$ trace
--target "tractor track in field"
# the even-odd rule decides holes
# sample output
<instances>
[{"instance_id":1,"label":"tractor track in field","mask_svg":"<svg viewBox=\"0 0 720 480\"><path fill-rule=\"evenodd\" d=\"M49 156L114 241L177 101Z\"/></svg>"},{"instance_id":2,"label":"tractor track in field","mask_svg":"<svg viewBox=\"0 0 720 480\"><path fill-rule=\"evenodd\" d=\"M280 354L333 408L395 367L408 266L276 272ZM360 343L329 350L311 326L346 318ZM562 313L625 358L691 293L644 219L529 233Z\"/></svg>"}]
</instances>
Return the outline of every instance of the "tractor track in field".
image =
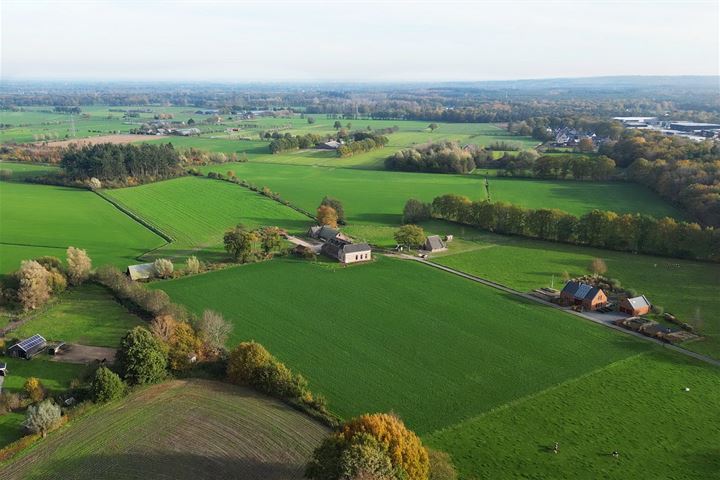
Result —
<instances>
[{"instance_id":1,"label":"tractor track in field","mask_svg":"<svg viewBox=\"0 0 720 480\"><path fill-rule=\"evenodd\" d=\"M389 253L385 253L385 255L406 260L414 261L461 277L496 289L523 299L544 305L592 322L658 345L684 355L688 356L716 367L720 367L720 361L711 357L688 350L676 345L665 343L660 340L648 337L637 332L634 332L600 320L592 316L578 312L547 302L527 293L516 290L502 284L436 263L429 260L420 258L405 254Z\"/></svg>"}]
</instances>

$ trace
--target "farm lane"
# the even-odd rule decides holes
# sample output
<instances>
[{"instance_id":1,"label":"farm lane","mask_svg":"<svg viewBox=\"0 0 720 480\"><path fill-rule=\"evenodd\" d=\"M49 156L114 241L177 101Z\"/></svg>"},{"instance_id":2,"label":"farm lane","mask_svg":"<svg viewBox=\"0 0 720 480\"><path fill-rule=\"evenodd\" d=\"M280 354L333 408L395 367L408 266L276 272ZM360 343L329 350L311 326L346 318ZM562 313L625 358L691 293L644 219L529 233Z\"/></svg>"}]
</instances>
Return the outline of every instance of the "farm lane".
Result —
<instances>
[{"instance_id":1,"label":"farm lane","mask_svg":"<svg viewBox=\"0 0 720 480\"><path fill-rule=\"evenodd\" d=\"M622 328L607 321L603 321L595 316L581 312L577 312L542 300L530 294L518 291L504 285L479 277L433 262L429 260L405 254L389 253L385 253L386 256L415 261L461 277L505 292L540 304L554 308L567 313L604 326L626 334L632 335L643 340L655 343L669 349L717 367L720 367L720 361L704 355L685 349L681 347L663 342L660 340L651 338L636 332Z\"/></svg>"}]
</instances>

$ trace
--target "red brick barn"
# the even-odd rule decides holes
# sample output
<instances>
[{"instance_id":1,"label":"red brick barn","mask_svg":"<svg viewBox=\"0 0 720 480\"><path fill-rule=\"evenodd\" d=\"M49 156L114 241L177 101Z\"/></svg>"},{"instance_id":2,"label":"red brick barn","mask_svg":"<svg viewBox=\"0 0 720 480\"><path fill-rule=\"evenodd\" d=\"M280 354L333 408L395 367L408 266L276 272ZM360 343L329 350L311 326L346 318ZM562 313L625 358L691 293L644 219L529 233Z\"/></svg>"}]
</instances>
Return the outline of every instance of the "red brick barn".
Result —
<instances>
[{"instance_id":1,"label":"red brick barn","mask_svg":"<svg viewBox=\"0 0 720 480\"><path fill-rule=\"evenodd\" d=\"M644 295L639 296L631 298L626 298L621 301L619 306L619 310L624 313L626 313L633 316L637 316L647 314L650 310L652 305Z\"/></svg>"},{"instance_id":2,"label":"red brick barn","mask_svg":"<svg viewBox=\"0 0 720 480\"><path fill-rule=\"evenodd\" d=\"M586 310L596 310L607 305L607 297L602 289L586 284L574 281L570 281L564 287L560 294L561 303L568 306L572 306L577 305L582 306Z\"/></svg>"}]
</instances>

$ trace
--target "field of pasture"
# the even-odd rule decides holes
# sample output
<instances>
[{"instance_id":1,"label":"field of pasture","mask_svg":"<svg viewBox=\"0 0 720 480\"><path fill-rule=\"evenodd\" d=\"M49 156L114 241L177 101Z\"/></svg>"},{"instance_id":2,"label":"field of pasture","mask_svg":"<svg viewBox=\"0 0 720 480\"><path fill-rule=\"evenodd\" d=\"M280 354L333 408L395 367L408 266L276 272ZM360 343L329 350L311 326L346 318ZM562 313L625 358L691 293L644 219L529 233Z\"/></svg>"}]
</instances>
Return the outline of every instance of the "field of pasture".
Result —
<instances>
[{"instance_id":1,"label":"field of pasture","mask_svg":"<svg viewBox=\"0 0 720 480\"><path fill-rule=\"evenodd\" d=\"M0 188L0 215L2 222L0 233L0 272L5 273L17 269L21 260L44 255L52 255L64 258L67 247L72 246L86 249L96 265L109 263L120 266L135 263L136 257L165 243L163 239L138 223L97 195L87 190L43 185L3 182Z\"/></svg>"},{"instance_id":2,"label":"field of pasture","mask_svg":"<svg viewBox=\"0 0 720 480\"><path fill-rule=\"evenodd\" d=\"M281 403L245 389L215 382L196 380L174 380L136 391L126 398L98 408L51 435L33 448L26 450L0 468L4 479L19 479L57 477L72 478L121 479L139 478L208 479L223 477L280 480L301 479L305 461L328 431L305 415Z\"/></svg>"},{"instance_id":3,"label":"field of pasture","mask_svg":"<svg viewBox=\"0 0 720 480\"><path fill-rule=\"evenodd\" d=\"M472 199L485 198L484 178L476 175L457 175L357 170L352 169L262 164L251 162L203 167L204 171L228 172L233 170L238 178L247 180L259 186L267 186L291 202L309 211L314 211L325 194L334 196L343 202L348 220L348 232L376 243L394 246L391 227L395 228L400 224L403 206L408 198L430 201L436 196L448 193L465 195ZM579 215L596 208L621 212L641 212L657 216L682 217L682 213L645 188L630 183L589 183L566 181L549 181L503 178L493 178L489 180L492 200L506 201L533 208L557 208Z\"/></svg>"},{"instance_id":4,"label":"field of pasture","mask_svg":"<svg viewBox=\"0 0 720 480\"><path fill-rule=\"evenodd\" d=\"M382 258L373 263L347 268L324 262L315 263L290 259L278 260L151 284L166 291L173 300L200 314L206 307L218 310L235 325L228 346L253 338L267 346L270 351L309 379L312 390L328 397L330 408L345 418L368 411L395 411L421 435L452 425L513 400L648 349L647 344L546 307L521 301L497 291L412 262Z\"/></svg>"},{"instance_id":5,"label":"field of pasture","mask_svg":"<svg viewBox=\"0 0 720 480\"><path fill-rule=\"evenodd\" d=\"M166 181L134 187L105 191L107 195L172 237L174 241L157 253L176 255L182 255L193 249L211 250L217 253L222 251L222 237L226 230L238 224L242 224L249 228L264 226L278 226L292 233L303 233L313 221L295 210L241 186L226 182L196 177L185 177Z\"/></svg>"},{"instance_id":6,"label":"field of pasture","mask_svg":"<svg viewBox=\"0 0 720 480\"><path fill-rule=\"evenodd\" d=\"M703 480L715 477L720 469L720 451L715 440L720 433L716 413L720 408L720 392L717 369L668 352L653 352L628 358L541 392L508 404L433 435L425 439L431 446L451 452L462 479L471 480L489 478L599 478L621 480L631 478L675 478ZM559 442L559 454L551 452L555 442ZM620 453L619 459L610 455L615 449Z\"/></svg>"},{"instance_id":7,"label":"field of pasture","mask_svg":"<svg viewBox=\"0 0 720 480\"><path fill-rule=\"evenodd\" d=\"M684 345L689 349L720 358L720 296L716 294L720 289L720 265L711 263L641 255L497 235L470 228L453 225L443 222L429 222L423 225L430 231L455 235L457 240L450 244L449 252L434 256L434 261L453 268L495 281L522 291L526 291L553 284L557 288L562 286L562 276L566 271L571 277L589 273L589 264L595 258L602 258L608 267L607 276L619 279L624 286L645 295L655 304L676 315L683 320L697 326L706 338Z\"/></svg>"}]
</instances>

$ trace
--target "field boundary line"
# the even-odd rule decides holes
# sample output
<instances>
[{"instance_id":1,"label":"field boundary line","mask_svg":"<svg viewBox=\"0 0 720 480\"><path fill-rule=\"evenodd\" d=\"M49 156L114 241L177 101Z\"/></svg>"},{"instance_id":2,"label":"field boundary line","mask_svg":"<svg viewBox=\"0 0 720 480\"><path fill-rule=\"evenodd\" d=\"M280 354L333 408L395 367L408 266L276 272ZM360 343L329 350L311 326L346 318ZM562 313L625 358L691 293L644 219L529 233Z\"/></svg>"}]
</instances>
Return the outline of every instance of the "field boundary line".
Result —
<instances>
[{"instance_id":1,"label":"field boundary line","mask_svg":"<svg viewBox=\"0 0 720 480\"><path fill-rule=\"evenodd\" d=\"M507 410L545 394L580 381L640 357L647 356L653 352L642 352L625 357L584 373L576 377L573 377L556 384L502 404L488 410L445 427L421 436L427 438L442 434L460 427L464 425L501 411Z\"/></svg>"},{"instance_id":2,"label":"field boundary line","mask_svg":"<svg viewBox=\"0 0 720 480\"><path fill-rule=\"evenodd\" d=\"M436 263L429 260L418 258L404 254L394 254L389 256L418 262L461 277L496 289L534 303L543 305L605 327L663 347L706 363L716 367L720 367L720 360L683 348L677 345L666 343L660 340L645 336L640 333L625 329L619 326L602 321L589 316L542 300L534 296L511 288L502 284Z\"/></svg>"},{"instance_id":3,"label":"field boundary line","mask_svg":"<svg viewBox=\"0 0 720 480\"><path fill-rule=\"evenodd\" d=\"M114 206L119 210L154 233L162 238L168 243L172 243L176 240L161 229L131 210L120 202L112 198L103 192L98 190L93 190L96 194Z\"/></svg>"}]
</instances>

